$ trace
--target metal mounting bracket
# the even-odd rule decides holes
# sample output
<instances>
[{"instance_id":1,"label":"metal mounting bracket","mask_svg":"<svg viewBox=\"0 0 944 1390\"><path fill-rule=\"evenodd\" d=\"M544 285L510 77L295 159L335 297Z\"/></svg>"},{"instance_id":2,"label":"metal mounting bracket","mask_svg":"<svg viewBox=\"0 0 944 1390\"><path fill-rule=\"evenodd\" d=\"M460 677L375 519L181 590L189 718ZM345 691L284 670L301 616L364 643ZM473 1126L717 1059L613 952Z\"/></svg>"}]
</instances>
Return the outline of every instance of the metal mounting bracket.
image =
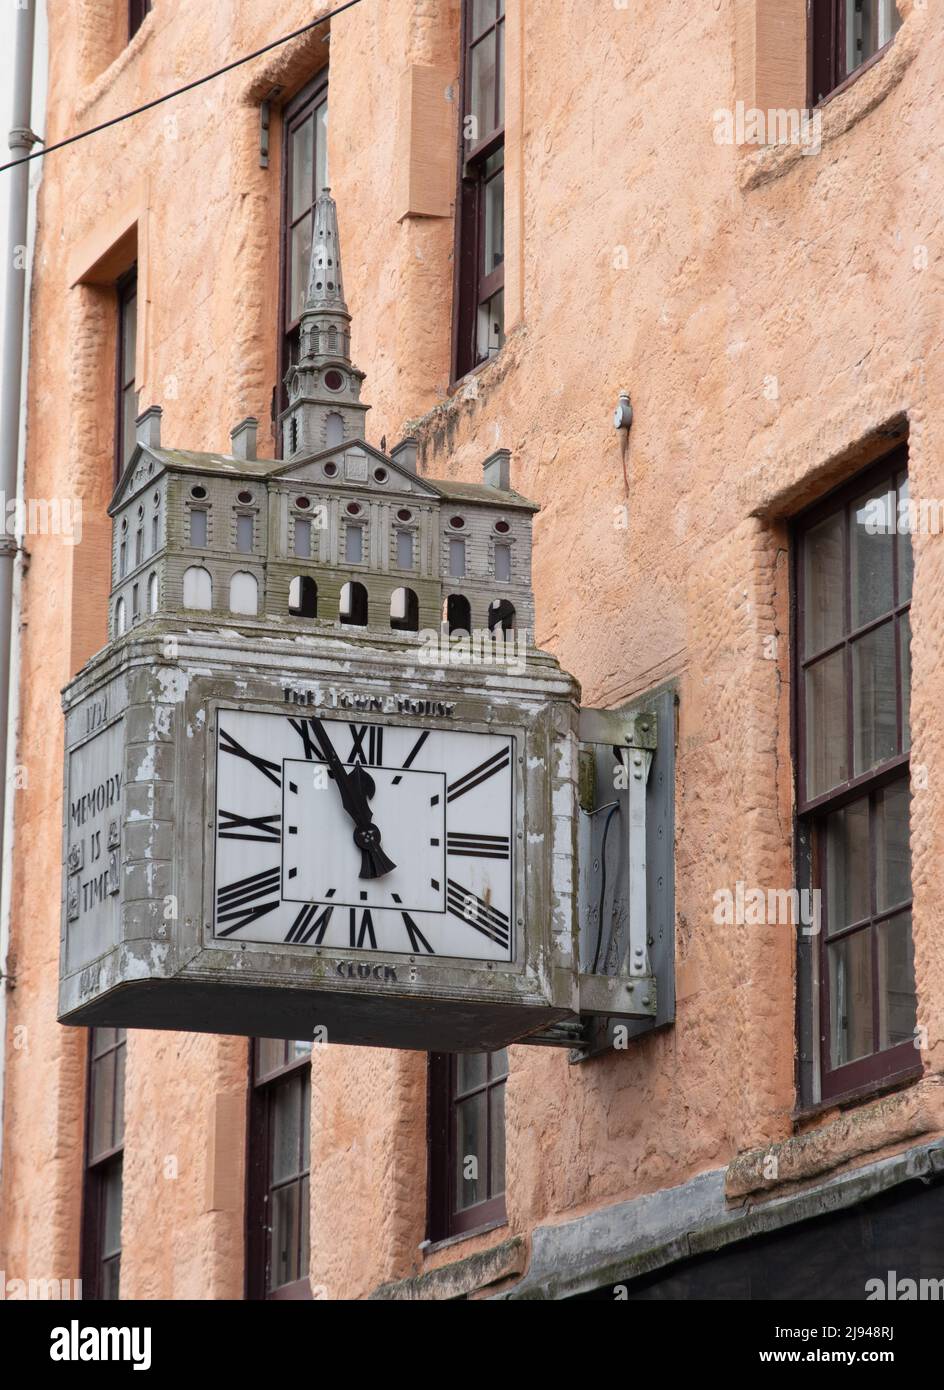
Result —
<instances>
[{"instance_id":1,"label":"metal mounting bracket","mask_svg":"<svg viewBox=\"0 0 944 1390\"><path fill-rule=\"evenodd\" d=\"M655 710L627 712L587 709L580 711L578 736L581 747L580 801L581 810L580 875L581 958L578 984L580 1016L653 1020L657 1011L657 984L649 962L647 883L647 787L658 738L658 722ZM612 854L608 834L611 820L616 822L619 836L619 855Z\"/></svg>"}]
</instances>

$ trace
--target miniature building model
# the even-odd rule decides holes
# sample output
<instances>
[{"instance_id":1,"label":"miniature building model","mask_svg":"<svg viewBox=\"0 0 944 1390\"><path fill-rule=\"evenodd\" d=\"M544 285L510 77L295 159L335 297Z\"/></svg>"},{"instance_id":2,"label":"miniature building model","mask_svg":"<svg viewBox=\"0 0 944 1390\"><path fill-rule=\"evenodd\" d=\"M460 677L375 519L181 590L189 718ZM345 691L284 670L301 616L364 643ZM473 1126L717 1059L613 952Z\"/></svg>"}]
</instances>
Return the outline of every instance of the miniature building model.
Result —
<instances>
[{"instance_id":1,"label":"miniature building model","mask_svg":"<svg viewBox=\"0 0 944 1390\"><path fill-rule=\"evenodd\" d=\"M449 632L520 630L532 642L531 529L536 506L510 489L508 451L500 450L486 461L481 485L433 480L416 475L416 441L406 440L386 455L363 437L367 406L359 400L363 376L350 360L350 315L344 300L335 203L325 190L316 205L310 283L301 325L300 357L287 374L288 406L281 417L285 459L256 459L256 419L247 419L232 431L232 454L197 453L161 447L159 407L145 412L138 421L138 445L109 508L113 521L113 576L109 631L113 641L152 616L183 616L217 625L256 618L273 631L310 632L357 626L396 635L448 626Z\"/></svg>"}]
</instances>

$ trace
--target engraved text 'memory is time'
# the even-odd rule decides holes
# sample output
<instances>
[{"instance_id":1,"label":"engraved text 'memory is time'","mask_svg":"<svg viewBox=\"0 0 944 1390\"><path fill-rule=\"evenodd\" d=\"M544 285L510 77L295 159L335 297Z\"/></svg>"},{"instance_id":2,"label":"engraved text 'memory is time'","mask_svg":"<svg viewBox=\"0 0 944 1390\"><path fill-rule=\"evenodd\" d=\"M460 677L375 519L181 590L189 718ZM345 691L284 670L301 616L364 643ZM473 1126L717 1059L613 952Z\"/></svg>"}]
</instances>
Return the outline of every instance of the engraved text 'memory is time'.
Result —
<instances>
[{"instance_id":1,"label":"engraved text 'memory is time'","mask_svg":"<svg viewBox=\"0 0 944 1390\"><path fill-rule=\"evenodd\" d=\"M382 695L332 688L320 690L285 689L284 696L286 703L371 713L400 714L441 718L453 718L457 707L456 703L422 697L414 697L390 694Z\"/></svg>"}]
</instances>

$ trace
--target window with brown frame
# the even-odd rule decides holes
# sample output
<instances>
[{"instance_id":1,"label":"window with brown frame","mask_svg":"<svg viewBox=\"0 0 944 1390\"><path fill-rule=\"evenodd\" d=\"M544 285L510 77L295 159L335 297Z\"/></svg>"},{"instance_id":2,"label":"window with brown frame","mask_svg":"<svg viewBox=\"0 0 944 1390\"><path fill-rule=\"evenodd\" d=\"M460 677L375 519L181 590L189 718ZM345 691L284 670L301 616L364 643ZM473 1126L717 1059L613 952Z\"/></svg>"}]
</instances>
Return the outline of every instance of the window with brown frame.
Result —
<instances>
[{"instance_id":1,"label":"window with brown frame","mask_svg":"<svg viewBox=\"0 0 944 1390\"><path fill-rule=\"evenodd\" d=\"M807 993L811 1026L818 1036L819 1094L824 1101L903 1078L921 1070L915 1043L916 1007L911 924L910 805L910 610L913 573L906 452L904 448L801 517L795 533L797 787L801 845L808 845L812 888L819 891L819 927L809 950Z\"/></svg>"},{"instance_id":2,"label":"window with brown frame","mask_svg":"<svg viewBox=\"0 0 944 1390\"><path fill-rule=\"evenodd\" d=\"M124 1125L124 1094L126 1034L124 1029L94 1028L89 1031L81 1256L83 1298L94 1300L113 1300L119 1297L121 1248L122 1180Z\"/></svg>"},{"instance_id":3,"label":"window with brown frame","mask_svg":"<svg viewBox=\"0 0 944 1390\"><path fill-rule=\"evenodd\" d=\"M456 380L497 353L504 343L504 130L505 0L462 0L462 37L461 114L454 315L453 376Z\"/></svg>"},{"instance_id":4,"label":"window with brown frame","mask_svg":"<svg viewBox=\"0 0 944 1390\"><path fill-rule=\"evenodd\" d=\"M118 321L116 375L115 476L115 482L119 480L130 459L136 445L136 419L139 412L139 394L136 388L135 369L137 338L137 269L136 265L117 282Z\"/></svg>"},{"instance_id":5,"label":"window with brown frame","mask_svg":"<svg viewBox=\"0 0 944 1390\"><path fill-rule=\"evenodd\" d=\"M808 18L810 42L811 105L817 105L844 83L861 68L880 54L901 26L901 19L894 0L809 0Z\"/></svg>"},{"instance_id":6,"label":"window with brown frame","mask_svg":"<svg viewBox=\"0 0 944 1390\"><path fill-rule=\"evenodd\" d=\"M507 1049L490 1053L430 1054L428 1076L428 1235L433 1242L506 1221L505 1187L505 1089L508 1072Z\"/></svg>"},{"instance_id":7,"label":"window with brown frame","mask_svg":"<svg viewBox=\"0 0 944 1390\"><path fill-rule=\"evenodd\" d=\"M247 1172L247 1297L251 1299L311 1299L309 1278L310 1068L311 1042L255 1038L250 1047L250 1095Z\"/></svg>"},{"instance_id":8,"label":"window with brown frame","mask_svg":"<svg viewBox=\"0 0 944 1390\"><path fill-rule=\"evenodd\" d=\"M143 23L145 18L152 8L152 0L129 0L129 19L128 23L129 31L129 41L136 33Z\"/></svg>"},{"instance_id":9,"label":"window with brown frame","mask_svg":"<svg viewBox=\"0 0 944 1390\"><path fill-rule=\"evenodd\" d=\"M300 321L306 298L310 266L314 205L319 195L328 184L327 140L328 101L328 75L326 69L283 109L281 273L279 382L273 397L273 424L288 402L284 376L299 357Z\"/></svg>"}]
</instances>

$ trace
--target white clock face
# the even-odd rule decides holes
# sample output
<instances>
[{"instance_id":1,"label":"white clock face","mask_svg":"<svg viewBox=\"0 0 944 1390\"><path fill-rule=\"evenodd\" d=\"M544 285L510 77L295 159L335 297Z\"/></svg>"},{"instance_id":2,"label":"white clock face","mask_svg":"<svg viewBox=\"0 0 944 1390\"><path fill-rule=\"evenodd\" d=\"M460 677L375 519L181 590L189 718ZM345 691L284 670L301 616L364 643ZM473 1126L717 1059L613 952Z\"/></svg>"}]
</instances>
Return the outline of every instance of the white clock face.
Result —
<instances>
[{"instance_id":1,"label":"white clock face","mask_svg":"<svg viewBox=\"0 0 944 1390\"><path fill-rule=\"evenodd\" d=\"M214 934L217 939L505 961L514 959L515 740L510 736L395 725L373 715L370 723L300 710L292 716L220 709L218 716L216 773Z\"/></svg>"}]
</instances>

